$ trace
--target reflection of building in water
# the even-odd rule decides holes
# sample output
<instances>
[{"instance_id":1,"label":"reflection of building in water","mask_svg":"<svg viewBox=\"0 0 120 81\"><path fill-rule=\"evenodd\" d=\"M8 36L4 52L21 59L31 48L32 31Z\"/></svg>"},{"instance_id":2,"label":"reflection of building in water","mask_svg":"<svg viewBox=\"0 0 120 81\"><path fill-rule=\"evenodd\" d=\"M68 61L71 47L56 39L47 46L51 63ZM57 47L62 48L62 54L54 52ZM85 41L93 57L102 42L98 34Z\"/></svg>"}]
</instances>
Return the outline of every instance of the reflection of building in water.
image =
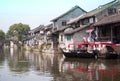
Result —
<instances>
[{"instance_id":1,"label":"reflection of building in water","mask_svg":"<svg viewBox=\"0 0 120 81\"><path fill-rule=\"evenodd\" d=\"M81 62L77 61L64 61L61 66L64 66L61 68L61 72L65 75L67 76L69 73L72 77L72 79L78 78L76 79L78 80L82 80L86 81L91 80L99 80L103 81L107 79L109 79L109 81L113 79L117 76L119 71L117 63L116 63L112 66L108 63L101 62L89 61L89 60L86 62L81 60Z\"/></svg>"},{"instance_id":2,"label":"reflection of building in water","mask_svg":"<svg viewBox=\"0 0 120 81\"><path fill-rule=\"evenodd\" d=\"M35 54L29 54L28 53L29 57L28 56L30 64L33 64L32 67L34 69L41 72L49 72L51 69L52 64L53 66L53 59L54 55L52 54L48 54L40 53L42 54L37 53Z\"/></svg>"},{"instance_id":3,"label":"reflection of building in water","mask_svg":"<svg viewBox=\"0 0 120 81\"><path fill-rule=\"evenodd\" d=\"M10 48L10 55L13 56L13 54L14 48Z\"/></svg>"},{"instance_id":4,"label":"reflection of building in water","mask_svg":"<svg viewBox=\"0 0 120 81\"><path fill-rule=\"evenodd\" d=\"M17 50L13 49L15 48L10 48L10 54L7 54L8 58L8 62L9 60L8 64L11 72L20 73L28 72L29 70L29 63L26 57L25 58L25 54L22 53Z\"/></svg>"},{"instance_id":5,"label":"reflection of building in water","mask_svg":"<svg viewBox=\"0 0 120 81\"><path fill-rule=\"evenodd\" d=\"M59 66L59 72L63 71L60 69L63 67L62 64L65 58L63 57L58 59L59 61L58 60L59 64L58 62Z\"/></svg>"},{"instance_id":6,"label":"reflection of building in water","mask_svg":"<svg viewBox=\"0 0 120 81\"><path fill-rule=\"evenodd\" d=\"M119 80L115 80L116 76L118 78L120 74L118 74L118 70L120 73L120 70L118 64L120 65L118 62L120 62L115 60L113 61L105 60L97 59L99 60L89 59L65 59L61 57L56 54L47 54L33 53L35 54L27 53L16 53L14 52L12 56L9 53L9 57L7 57L9 61L8 61L10 69L10 71L15 72L23 73L27 72L31 72L31 71L41 76L42 75L52 76L53 81L91 81L89 80L94 81L111 81L113 80L111 79L115 79L113 81L117 81Z\"/></svg>"},{"instance_id":7,"label":"reflection of building in water","mask_svg":"<svg viewBox=\"0 0 120 81\"><path fill-rule=\"evenodd\" d=\"M17 53L18 51L17 46L13 44L11 44L15 47L10 47L10 55L13 56L13 54Z\"/></svg>"}]
</instances>

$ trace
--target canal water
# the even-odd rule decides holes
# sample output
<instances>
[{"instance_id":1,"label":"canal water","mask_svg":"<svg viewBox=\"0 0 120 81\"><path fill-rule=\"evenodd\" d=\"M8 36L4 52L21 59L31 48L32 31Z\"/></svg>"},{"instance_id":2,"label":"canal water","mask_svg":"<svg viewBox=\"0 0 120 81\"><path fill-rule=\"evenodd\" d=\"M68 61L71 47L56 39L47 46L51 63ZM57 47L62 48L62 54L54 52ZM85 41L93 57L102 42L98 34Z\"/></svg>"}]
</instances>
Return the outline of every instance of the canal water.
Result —
<instances>
[{"instance_id":1,"label":"canal water","mask_svg":"<svg viewBox=\"0 0 120 81\"><path fill-rule=\"evenodd\" d=\"M92 59L68 59L64 58L62 54L54 54L36 53L22 52L15 50L11 49L11 50L6 49L6 50L0 52L0 81L120 81L120 60L118 59L111 60L97 59L98 60Z\"/></svg>"}]
</instances>

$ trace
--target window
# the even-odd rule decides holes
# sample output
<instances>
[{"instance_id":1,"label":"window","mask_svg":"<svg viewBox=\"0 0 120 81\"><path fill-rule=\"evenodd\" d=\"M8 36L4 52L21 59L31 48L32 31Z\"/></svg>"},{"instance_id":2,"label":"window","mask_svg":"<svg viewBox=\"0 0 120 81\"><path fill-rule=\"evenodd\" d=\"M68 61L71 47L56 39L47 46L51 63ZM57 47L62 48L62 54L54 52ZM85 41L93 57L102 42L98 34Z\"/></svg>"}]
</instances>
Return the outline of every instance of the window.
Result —
<instances>
[{"instance_id":1,"label":"window","mask_svg":"<svg viewBox=\"0 0 120 81\"><path fill-rule=\"evenodd\" d=\"M71 41L73 37L71 36L73 35L67 35L67 41Z\"/></svg>"},{"instance_id":2,"label":"window","mask_svg":"<svg viewBox=\"0 0 120 81\"><path fill-rule=\"evenodd\" d=\"M94 23L94 18L91 18L89 19L90 23Z\"/></svg>"},{"instance_id":3,"label":"window","mask_svg":"<svg viewBox=\"0 0 120 81\"><path fill-rule=\"evenodd\" d=\"M80 21L78 21L75 25L76 28L80 27Z\"/></svg>"},{"instance_id":4,"label":"window","mask_svg":"<svg viewBox=\"0 0 120 81\"><path fill-rule=\"evenodd\" d=\"M109 8L108 10L108 14L111 15L116 13L116 8Z\"/></svg>"},{"instance_id":5,"label":"window","mask_svg":"<svg viewBox=\"0 0 120 81\"><path fill-rule=\"evenodd\" d=\"M113 28L113 36L116 37L120 38L120 30L119 25L117 28L117 26Z\"/></svg>"},{"instance_id":6,"label":"window","mask_svg":"<svg viewBox=\"0 0 120 81\"><path fill-rule=\"evenodd\" d=\"M89 19L86 19L82 20L82 25L85 25L89 23Z\"/></svg>"},{"instance_id":7,"label":"window","mask_svg":"<svg viewBox=\"0 0 120 81\"><path fill-rule=\"evenodd\" d=\"M63 35L61 35L61 41L63 41Z\"/></svg>"},{"instance_id":8,"label":"window","mask_svg":"<svg viewBox=\"0 0 120 81\"><path fill-rule=\"evenodd\" d=\"M102 28L102 36L110 36L110 27L104 27L106 28Z\"/></svg>"},{"instance_id":9,"label":"window","mask_svg":"<svg viewBox=\"0 0 120 81\"><path fill-rule=\"evenodd\" d=\"M66 26L67 24L67 22L66 21L62 21L62 26Z\"/></svg>"}]
</instances>

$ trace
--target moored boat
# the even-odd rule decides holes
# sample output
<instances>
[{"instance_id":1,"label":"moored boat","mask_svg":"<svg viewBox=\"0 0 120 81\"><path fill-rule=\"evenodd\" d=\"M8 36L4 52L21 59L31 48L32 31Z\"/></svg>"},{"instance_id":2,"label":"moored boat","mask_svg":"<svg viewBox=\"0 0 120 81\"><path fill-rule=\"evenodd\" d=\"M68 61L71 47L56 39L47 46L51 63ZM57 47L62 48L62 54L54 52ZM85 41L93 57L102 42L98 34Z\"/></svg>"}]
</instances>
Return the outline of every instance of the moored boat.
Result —
<instances>
[{"instance_id":1,"label":"moored boat","mask_svg":"<svg viewBox=\"0 0 120 81\"><path fill-rule=\"evenodd\" d=\"M116 46L117 45L111 42L81 42L79 43L71 43L69 44L67 50L66 48L62 49L62 53L63 53L65 57L70 58L75 58L73 57L78 58L101 58L110 59L114 59L118 58L118 55L116 51L115 50Z\"/></svg>"},{"instance_id":2,"label":"moored boat","mask_svg":"<svg viewBox=\"0 0 120 81\"><path fill-rule=\"evenodd\" d=\"M78 58L95 58L95 54L94 52L93 54L94 50L90 48L93 47L93 43L83 42L80 43L71 43L69 44L67 50L66 48L62 49L62 53L63 53L65 57L70 58L75 58L73 57Z\"/></svg>"}]
</instances>

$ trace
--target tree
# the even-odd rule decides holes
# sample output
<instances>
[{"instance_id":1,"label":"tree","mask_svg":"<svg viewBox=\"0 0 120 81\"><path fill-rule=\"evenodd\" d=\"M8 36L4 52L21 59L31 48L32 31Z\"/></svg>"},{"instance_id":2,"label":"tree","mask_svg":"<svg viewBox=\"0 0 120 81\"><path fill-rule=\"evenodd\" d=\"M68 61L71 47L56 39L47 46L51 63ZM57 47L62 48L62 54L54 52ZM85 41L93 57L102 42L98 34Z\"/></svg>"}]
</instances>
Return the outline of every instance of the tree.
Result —
<instances>
[{"instance_id":1,"label":"tree","mask_svg":"<svg viewBox=\"0 0 120 81\"><path fill-rule=\"evenodd\" d=\"M5 32L4 34L3 30L0 29L0 41L4 40L5 38Z\"/></svg>"},{"instance_id":2,"label":"tree","mask_svg":"<svg viewBox=\"0 0 120 81\"><path fill-rule=\"evenodd\" d=\"M1 49L2 48L5 37L5 33L1 30L0 31L0 51Z\"/></svg>"},{"instance_id":3,"label":"tree","mask_svg":"<svg viewBox=\"0 0 120 81\"><path fill-rule=\"evenodd\" d=\"M8 38L9 37L13 37L16 36L18 40L18 41L22 41L23 38L26 33L28 33L28 32L30 29L29 25L20 23L18 24L14 24L11 26L10 27L7 33Z\"/></svg>"}]
</instances>

